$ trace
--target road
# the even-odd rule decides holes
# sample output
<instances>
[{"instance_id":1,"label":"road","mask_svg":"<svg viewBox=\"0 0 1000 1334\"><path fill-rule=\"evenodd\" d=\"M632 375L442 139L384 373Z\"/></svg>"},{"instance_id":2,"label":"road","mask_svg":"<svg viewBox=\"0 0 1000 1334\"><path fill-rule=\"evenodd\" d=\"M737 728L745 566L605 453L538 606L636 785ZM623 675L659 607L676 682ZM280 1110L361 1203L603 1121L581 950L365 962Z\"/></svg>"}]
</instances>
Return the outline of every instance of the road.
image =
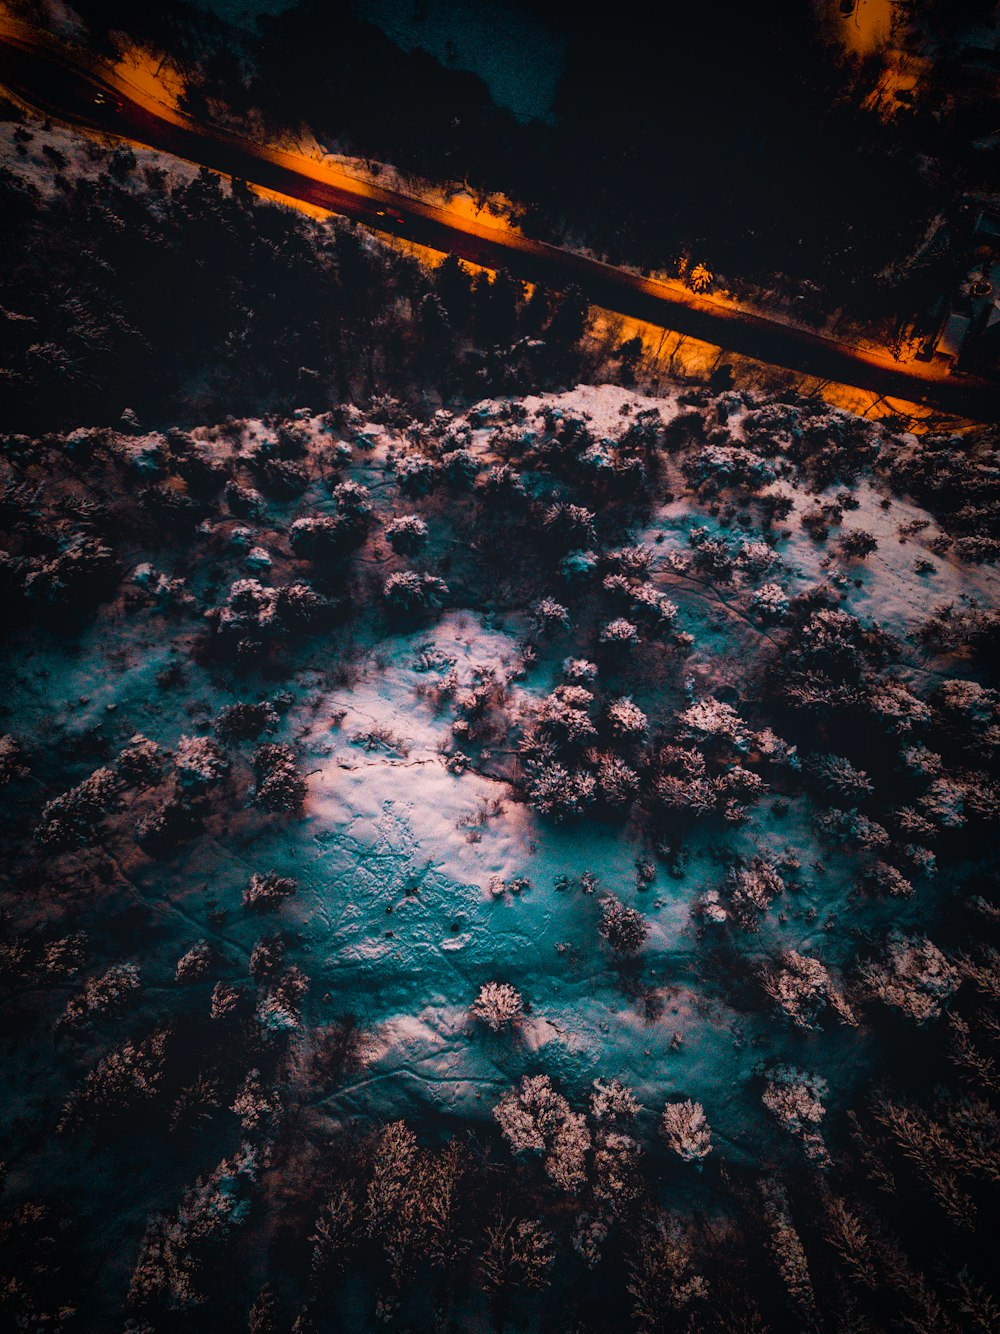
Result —
<instances>
[{"instance_id":1,"label":"road","mask_svg":"<svg viewBox=\"0 0 1000 1334\"><path fill-rule=\"evenodd\" d=\"M791 371L926 405L975 420L994 421L1000 416L1000 385L964 375L950 377L934 364L897 364L890 354L856 347L712 300L479 220L448 207L436 205L356 179L331 164L196 122L85 51L63 47L46 34L0 15L0 83L38 111L72 125L117 136L350 218L372 228L493 269L505 267L516 277L562 290L575 283L590 303Z\"/></svg>"}]
</instances>

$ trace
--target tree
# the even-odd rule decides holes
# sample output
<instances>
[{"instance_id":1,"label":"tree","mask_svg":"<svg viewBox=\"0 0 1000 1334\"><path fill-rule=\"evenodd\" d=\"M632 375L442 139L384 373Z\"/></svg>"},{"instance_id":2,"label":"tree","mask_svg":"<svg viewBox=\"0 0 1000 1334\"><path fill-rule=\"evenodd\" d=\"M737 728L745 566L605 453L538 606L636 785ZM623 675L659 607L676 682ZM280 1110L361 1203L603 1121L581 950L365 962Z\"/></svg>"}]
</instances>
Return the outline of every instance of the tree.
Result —
<instances>
[{"instance_id":1,"label":"tree","mask_svg":"<svg viewBox=\"0 0 1000 1334\"><path fill-rule=\"evenodd\" d=\"M629 908L613 895L607 895L600 903L602 916L598 929L600 933L617 952L628 954L636 953L642 946L649 932L649 925L643 915L635 909Z\"/></svg>"},{"instance_id":2,"label":"tree","mask_svg":"<svg viewBox=\"0 0 1000 1334\"><path fill-rule=\"evenodd\" d=\"M667 1104L661 1117L660 1130L670 1148L682 1159L689 1162L701 1162L711 1151L711 1132L702 1104L691 1099Z\"/></svg>"},{"instance_id":3,"label":"tree","mask_svg":"<svg viewBox=\"0 0 1000 1334\"><path fill-rule=\"evenodd\" d=\"M524 1006L522 998L515 988L508 983L494 982L487 982L481 988L471 1008L472 1016L484 1023L495 1032L518 1023L523 1016Z\"/></svg>"},{"instance_id":4,"label":"tree","mask_svg":"<svg viewBox=\"0 0 1000 1334\"><path fill-rule=\"evenodd\" d=\"M558 351L567 352L575 348L585 332L589 309L587 302L578 288L570 287L565 293L550 322L546 333L547 341Z\"/></svg>"},{"instance_id":5,"label":"tree","mask_svg":"<svg viewBox=\"0 0 1000 1334\"><path fill-rule=\"evenodd\" d=\"M472 284L468 270L454 254L448 254L435 272L435 289L446 312L451 328L463 331L468 326L472 310Z\"/></svg>"}]
</instances>

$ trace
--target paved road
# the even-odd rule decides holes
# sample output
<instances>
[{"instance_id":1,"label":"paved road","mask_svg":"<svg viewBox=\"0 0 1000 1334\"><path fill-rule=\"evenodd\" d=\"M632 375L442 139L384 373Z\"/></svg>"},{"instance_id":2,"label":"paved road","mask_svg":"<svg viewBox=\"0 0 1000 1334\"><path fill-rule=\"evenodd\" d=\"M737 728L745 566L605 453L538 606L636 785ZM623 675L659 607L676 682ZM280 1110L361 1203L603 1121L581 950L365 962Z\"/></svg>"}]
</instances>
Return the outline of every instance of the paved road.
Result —
<instances>
[{"instance_id":1,"label":"paved road","mask_svg":"<svg viewBox=\"0 0 1000 1334\"><path fill-rule=\"evenodd\" d=\"M40 111L66 122L116 135L351 218L376 229L491 268L505 267L517 277L561 290L575 283L591 303L792 371L924 404L981 421L1000 419L1000 385L968 376L947 377L934 365L899 367L890 356L866 351L672 288L660 282L482 222L478 219L352 178L331 165L200 124L155 98L85 52L65 50L50 38L12 20L0 19L0 82Z\"/></svg>"}]
</instances>

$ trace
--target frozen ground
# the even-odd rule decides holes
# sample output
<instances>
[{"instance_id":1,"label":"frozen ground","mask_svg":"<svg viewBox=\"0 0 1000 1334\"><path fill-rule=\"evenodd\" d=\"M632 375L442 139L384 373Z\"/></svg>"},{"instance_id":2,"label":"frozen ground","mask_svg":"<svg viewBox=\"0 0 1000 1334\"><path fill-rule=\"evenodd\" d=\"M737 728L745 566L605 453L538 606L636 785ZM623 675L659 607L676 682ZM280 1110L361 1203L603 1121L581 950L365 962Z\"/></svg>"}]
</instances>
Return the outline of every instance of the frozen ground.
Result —
<instances>
[{"instance_id":1,"label":"frozen ground","mask_svg":"<svg viewBox=\"0 0 1000 1334\"><path fill-rule=\"evenodd\" d=\"M138 855L129 866L130 892L159 918L154 945L141 961L148 988L168 987L177 958L200 937L217 945L235 979L242 977L261 924L238 906L250 872L273 871L295 877L301 889L279 912L293 960L309 974L312 1023L351 1013L365 1034L365 1064L347 1083L317 1100L327 1116L487 1122L498 1097L522 1073L546 1071L580 1098L595 1077L617 1077L632 1086L651 1115L677 1093L703 1102L718 1141L752 1162L772 1151L773 1128L759 1116L753 1075L763 1063L790 1062L827 1077L832 1121L873 1057L866 1027L802 1034L776 1024L773 1014L730 996L725 965L693 910L704 890L719 883L734 856L795 851L803 883L775 904L759 932L741 945L759 963L786 947L821 958L837 975L849 973L858 946L849 899L856 865L821 842L810 797L766 796L742 826L695 828L683 870L657 862L635 821L555 825L525 807L508 781L516 771L509 749L486 747L461 774L451 771L453 707L427 699L428 689L451 671L460 690L485 666L511 680L510 716L525 717L557 680L573 636L563 636L524 666L527 598L508 588L508 604L490 612L491 592L469 576L470 606L457 593L440 619L400 632L366 616L348 632L350 671L337 671L345 640L307 650L284 687L292 698L279 735L297 745L310 792L302 821L210 832L166 866ZM117 745L139 730L170 750L184 732L203 731L224 704L246 697L247 685L189 659L200 632L197 620L110 608L72 647L38 641L16 666L7 727L28 741L99 733ZM802 512L824 499L778 481L793 506L773 547L775 577L791 596L829 576L842 585L842 607L881 624L909 645L898 670L925 695L941 672L908 639L933 602L973 597L996 603L997 573L933 555L925 573L914 567L939 529L918 508L864 479L838 533L866 529L878 538L878 552L842 572L798 523ZM681 492L656 506L635 539L652 554L652 579L678 606L678 624L694 641L678 679L638 682L631 694L653 719L714 692L754 705L745 669L776 634L747 615L748 584L716 582L686 565L692 527L731 537L707 505ZM371 487L380 523L403 508L423 509L443 550L449 543L441 497L407 506L387 485L386 460L405 451L400 433L355 416L346 433L353 461L342 475ZM543 408L584 417L596 438L613 438L643 409L669 422L680 409L671 399L647 400L616 386L525 400L528 427ZM194 599L241 573L229 536L244 520L209 520L172 559L150 553L168 576L185 567ZM599 896L609 890L644 912L652 928L638 962L618 962L597 933ZM518 1033L496 1036L470 1022L469 1008L483 982L511 982L527 1001L528 1015ZM280 534L294 515L329 508L316 487L292 503L272 504L253 522L254 544L271 550L275 582L296 568ZM923 888L913 899L867 902L864 929L871 936L926 915ZM238 449L206 431L200 449L238 461L272 433L265 423L249 422ZM490 463L495 405L481 404L474 412L467 448ZM171 662L185 664L183 685L164 692L155 682ZM330 437L323 421L305 416L298 422L319 450ZM156 439L123 437L121 447L139 463ZM360 559L377 572L387 553L377 541ZM577 887L586 871L597 877L596 894ZM638 884L638 862L649 862L650 878ZM741 409L728 422L738 443Z\"/></svg>"}]
</instances>

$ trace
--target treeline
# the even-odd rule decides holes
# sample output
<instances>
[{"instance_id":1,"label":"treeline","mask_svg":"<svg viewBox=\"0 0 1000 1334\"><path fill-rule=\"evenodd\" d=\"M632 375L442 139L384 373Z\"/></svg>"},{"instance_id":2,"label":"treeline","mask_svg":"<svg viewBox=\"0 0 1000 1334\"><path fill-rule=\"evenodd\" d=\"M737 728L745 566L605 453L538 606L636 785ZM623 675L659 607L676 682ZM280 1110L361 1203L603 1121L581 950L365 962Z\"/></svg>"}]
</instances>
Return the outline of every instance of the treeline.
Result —
<instances>
[{"instance_id":1,"label":"treeline","mask_svg":"<svg viewBox=\"0 0 1000 1334\"><path fill-rule=\"evenodd\" d=\"M342 400L380 393L478 396L515 385L529 391L570 378L577 372L587 308L580 297L526 290L505 275L475 277L456 260L432 271L338 219L324 225L257 198L239 180L230 186L204 169L191 181L173 185L158 168L138 169L132 152L122 146L96 181L59 175L60 194L46 201L14 171L0 174L0 204L8 221L7 243L0 264L0 414L7 430L34 432L74 425L115 423L128 408L146 425L210 414L247 413L305 405L322 409Z\"/></svg>"},{"instance_id":2,"label":"treeline","mask_svg":"<svg viewBox=\"0 0 1000 1334\"><path fill-rule=\"evenodd\" d=\"M894 267L917 249L931 218L952 198L977 127L942 118L940 94L902 110L887 124L872 103L883 71L879 60L857 61L823 40L811 9L802 6L770 24L751 6L735 8L717 29L698 8L671 9L667 26L660 7L640 6L622 23L583 24L551 5L536 6L567 46L552 120L525 124L494 103L480 78L448 68L420 49L405 53L355 11L308 0L279 14L263 15L244 46L215 34L196 56L202 82L188 84L187 107L198 117L209 115L208 99L218 97L239 113L260 111L276 130L306 126L322 139L437 181L464 182L481 191L502 191L516 201L526 229L547 239L571 236L620 261L667 268L685 254L734 280L767 280L776 273L822 284L834 304L845 300L863 314L914 306L939 293L952 261L947 252L923 257L917 272ZM83 6L102 25L123 27L182 55L190 43L189 27L160 14L154 23L105 3Z\"/></svg>"}]
</instances>

